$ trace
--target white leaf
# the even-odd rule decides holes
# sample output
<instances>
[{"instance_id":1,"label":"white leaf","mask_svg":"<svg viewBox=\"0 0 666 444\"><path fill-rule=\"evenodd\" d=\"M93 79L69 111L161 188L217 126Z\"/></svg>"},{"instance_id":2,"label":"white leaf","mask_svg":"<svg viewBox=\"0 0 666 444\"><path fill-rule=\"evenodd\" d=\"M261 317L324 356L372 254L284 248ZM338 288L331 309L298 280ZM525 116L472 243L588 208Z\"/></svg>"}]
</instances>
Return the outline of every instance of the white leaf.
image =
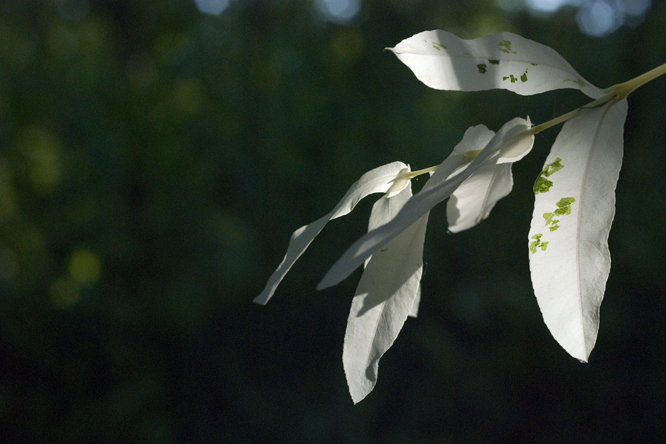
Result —
<instances>
[{"instance_id":1,"label":"white leaf","mask_svg":"<svg viewBox=\"0 0 666 444\"><path fill-rule=\"evenodd\" d=\"M530 267L535 294L546 324L554 337L565 350L579 360L586 362L596 341L599 324L599 310L610 268L610 257L607 241L615 210L615 189L623 157L623 128L628 108L626 100L614 101L593 109L582 109L564 125L553 146L544 168L534 186L536 194L534 212L529 235Z\"/></svg>"},{"instance_id":2,"label":"white leaf","mask_svg":"<svg viewBox=\"0 0 666 444\"><path fill-rule=\"evenodd\" d=\"M478 91L500 88L510 90L522 95L530 95L552 90L568 88L578 89L590 97L597 99L604 95L603 91L588 82L582 77L552 48L511 33L505 32L489 35L472 40L463 40L450 33L440 30L422 32L402 41L395 48L388 48L413 71L417 78L430 87L443 90Z\"/></svg>"},{"instance_id":3,"label":"white leaf","mask_svg":"<svg viewBox=\"0 0 666 444\"><path fill-rule=\"evenodd\" d=\"M369 220L368 232L392 220L397 212L404 204L404 202L400 203L399 208L395 200L393 205L385 204L392 200L380 199L373 207ZM409 186L409 196L411 196L411 180L408 178L405 179L401 178L394 181L392 186L386 193L385 198L391 198L400 193ZM410 312L409 316L417 318L420 301L420 284ZM404 172L409 172L409 167L400 172L401 175ZM371 257L365 261L365 266L370 261Z\"/></svg>"},{"instance_id":4,"label":"white leaf","mask_svg":"<svg viewBox=\"0 0 666 444\"><path fill-rule=\"evenodd\" d=\"M479 147L485 147L495 135L495 132L489 129L484 125L479 125L469 128L465 133L462 140L454 147L452 154L457 154L464 155L479 149Z\"/></svg>"},{"instance_id":5,"label":"white leaf","mask_svg":"<svg viewBox=\"0 0 666 444\"><path fill-rule=\"evenodd\" d=\"M480 168L459 187L451 196L447 204L447 218L449 225L449 231L456 233L470 228L476 225L482 220L488 217L492 209L499 200L509 194L513 185L511 169L511 163L495 165L486 165Z\"/></svg>"},{"instance_id":6,"label":"white leaf","mask_svg":"<svg viewBox=\"0 0 666 444\"><path fill-rule=\"evenodd\" d=\"M372 256L364 271L353 299L345 336L343 355L343 362L351 396L355 404L361 401L374 387L377 380L379 359L392 345L408 316L412 311L420 290L420 282L422 271L423 246L428 216L427 213L415 223L394 238ZM385 197L376 202L373 208L374 223L382 224L393 218L397 212L412 195L410 185L398 195L389 199Z\"/></svg>"},{"instance_id":7,"label":"white leaf","mask_svg":"<svg viewBox=\"0 0 666 444\"><path fill-rule=\"evenodd\" d=\"M283 278L296 261L304 252L313 240L330 220L343 216L351 212L358 202L363 198L372 193L385 192L391 188L397 175L408 166L401 162L394 162L367 172L356 182L350 188L334 209L328 214L308 225L301 227L292 234L286 254L282 262L269 279L262 293L253 301L260 304L266 304Z\"/></svg>"},{"instance_id":8,"label":"white leaf","mask_svg":"<svg viewBox=\"0 0 666 444\"><path fill-rule=\"evenodd\" d=\"M499 200L509 194L513 185L511 170L512 163L523 158L531 149L532 143L510 145L502 149L495 163L488 161L461 184L454 192L447 203L447 219L449 223L449 231L456 233L475 226L482 220L488 217L492 209ZM474 152L474 144L465 143L467 139L467 135L453 151L462 154L470 154ZM484 128L485 132L481 130L476 137L483 137L480 141L485 140L484 145L493 137L494 133L481 125L475 128Z\"/></svg>"},{"instance_id":9,"label":"white leaf","mask_svg":"<svg viewBox=\"0 0 666 444\"><path fill-rule=\"evenodd\" d=\"M410 311L409 316L412 317L416 318L418 316L418 312L420 303L421 295L421 287L419 282L419 287Z\"/></svg>"},{"instance_id":10,"label":"white leaf","mask_svg":"<svg viewBox=\"0 0 666 444\"><path fill-rule=\"evenodd\" d=\"M333 266L327 273L317 287L319 289L330 287L342 281L376 251L432 209L435 205L449 197L462 182L484 164L489 158L493 158L506 151L514 151L513 147L520 147L518 151L531 149L535 137L527 132L531 125L527 120L517 118L505 124L487 144L477 148L482 150L463 172L459 174L452 174L463 155L454 153L441 164L419 193L412 197L392 221L368 233L352 245ZM476 131L475 127L467 130Z\"/></svg>"}]
</instances>

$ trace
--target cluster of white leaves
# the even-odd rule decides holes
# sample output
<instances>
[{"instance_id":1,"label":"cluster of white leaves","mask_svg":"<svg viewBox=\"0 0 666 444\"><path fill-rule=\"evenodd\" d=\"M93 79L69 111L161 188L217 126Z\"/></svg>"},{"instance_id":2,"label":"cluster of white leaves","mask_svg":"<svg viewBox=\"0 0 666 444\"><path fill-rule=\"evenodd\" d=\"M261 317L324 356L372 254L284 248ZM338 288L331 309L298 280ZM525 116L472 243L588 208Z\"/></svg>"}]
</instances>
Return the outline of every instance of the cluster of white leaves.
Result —
<instances>
[{"instance_id":1,"label":"cluster of white leaves","mask_svg":"<svg viewBox=\"0 0 666 444\"><path fill-rule=\"evenodd\" d=\"M392 345L408 316L416 316L421 295L420 285L424 239L429 212L439 203L449 198L446 210L450 231L455 233L472 227L487 217L498 200L509 194L513 185L511 165L529 153L535 141L530 119L516 118L503 125L496 133L481 125L469 128L461 141L437 168L419 192L412 195L409 166L401 162L394 162L372 170L362 176L330 213L293 233L285 258L254 302L265 304L291 267L329 221L349 213L362 198L373 193L386 193L373 205L367 234L353 244L328 271L317 288L322 289L339 283L362 264L365 268L353 299L344 342L343 363L352 399L356 404L371 392L377 380L379 359ZM614 213L615 189L621 164L623 147L622 138L627 109L626 99L612 98L595 107L582 108L564 125L534 186L535 208L527 245L534 290L546 324L557 341L574 357L586 361L595 343L599 324L599 310L610 268L607 240ZM578 89L593 99L605 97L611 90L601 90L585 80L553 49L510 33L500 33L466 41L444 31L426 31L405 40L391 50L429 87L447 90L476 91L499 88L526 95L564 88Z\"/></svg>"}]
</instances>

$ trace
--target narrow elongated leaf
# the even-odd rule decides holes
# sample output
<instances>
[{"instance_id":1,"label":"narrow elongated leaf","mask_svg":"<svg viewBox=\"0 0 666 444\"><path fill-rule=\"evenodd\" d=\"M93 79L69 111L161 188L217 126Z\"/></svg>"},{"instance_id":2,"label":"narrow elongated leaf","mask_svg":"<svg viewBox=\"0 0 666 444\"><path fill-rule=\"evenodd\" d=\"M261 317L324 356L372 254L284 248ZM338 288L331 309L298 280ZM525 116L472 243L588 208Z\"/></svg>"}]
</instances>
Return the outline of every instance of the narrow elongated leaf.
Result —
<instances>
[{"instance_id":1,"label":"narrow elongated leaf","mask_svg":"<svg viewBox=\"0 0 666 444\"><path fill-rule=\"evenodd\" d=\"M254 299L254 303L266 304L283 278L296 261L304 252L313 240L330 220L343 216L351 212L360 200L370 194L388 191L393 185L393 181L400 171L410 167L401 162L394 162L367 172L356 182L350 188L334 209L328 214L308 225L301 227L292 234L286 254L282 262L269 279L262 293Z\"/></svg>"},{"instance_id":2,"label":"narrow elongated leaf","mask_svg":"<svg viewBox=\"0 0 666 444\"><path fill-rule=\"evenodd\" d=\"M554 144L545 165L534 186L536 195L534 212L529 235L530 267L535 294L546 324L554 337L567 352L581 361L586 361L595 344L599 325L599 310L610 268L610 257L607 241L615 210L615 189L623 157L623 129L628 107L625 99L592 109L583 109L565 124Z\"/></svg>"},{"instance_id":3,"label":"narrow elongated leaf","mask_svg":"<svg viewBox=\"0 0 666 444\"><path fill-rule=\"evenodd\" d=\"M510 90L522 95L530 95L552 90L568 88L578 89L588 96L596 99L604 95L603 91L588 82L581 76L552 48L524 38L518 35L506 32L489 35L472 40L463 40L448 32L440 30L422 32L402 41L395 48L388 48L413 71L417 78L430 87L443 90L476 91L500 88Z\"/></svg>"},{"instance_id":4,"label":"narrow elongated leaf","mask_svg":"<svg viewBox=\"0 0 666 444\"><path fill-rule=\"evenodd\" d=\"M346 330L343 353L343 362L352 400L356 403L363 399L374 387L377 381L379 360L392 345L408 316L412 312L417 297L420 293L423 247L428 213L373 254L363 273L353 300ZM385 197L376 202L373 208L372 228L387 222L393 218L397 212L412 195L410 186L391 199Z\"/></svg>"},{"instance_id":5,"label":"narrow elongated leaf","mask_svg":"<svg viewBox=\"0 0 666 444\"><path fill-rule=\"evenodd\" d=\"M352 245L333 266L318 285L318 289L326 288L336 284L344 279L376 251L432 209L435 205L449 197L462 182L479 168L490 158L509 152L514 157L517 153L531 149L535 137L525 131L532 126L528 120L517 118L505 124L485 146L478 146L482 150L466 169L459 174L452 174L462 158L461 154L454 153L441 164L419 193L412 197L392 221L368 233ZM467 131L474 130L479 127L474 127Z\"/></svg>"}]
</instances>

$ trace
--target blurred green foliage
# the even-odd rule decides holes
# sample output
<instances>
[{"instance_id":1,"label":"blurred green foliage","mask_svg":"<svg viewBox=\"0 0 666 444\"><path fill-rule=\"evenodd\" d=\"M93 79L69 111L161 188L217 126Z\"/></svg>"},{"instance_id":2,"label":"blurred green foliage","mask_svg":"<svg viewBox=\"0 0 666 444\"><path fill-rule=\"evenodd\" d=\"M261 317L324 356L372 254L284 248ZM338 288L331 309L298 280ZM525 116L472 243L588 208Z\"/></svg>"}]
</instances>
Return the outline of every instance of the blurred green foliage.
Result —
<instances>
[{"instance_id":1,"label":"blurred green foliage","mask_svg":"<svg viewBox=\"0 0 666 444\"><path fill-rule=\"evenodd\" d=\"M625 133L626 159L618 187L616 220L610 238L613 266L601 315L601 332L589 364L579 364L558 347L544 326L530 287L526 239L533 202L532 186L558 130L540 135L533 153L514 167L515 189L482 225L458 235L447 235L443 208L432 213L427 237L422 306L419 319L408 321L396 344L383 359L378 386L366 400L354 407L346 390L341 357L345 321L357 277L319 294L314 285L347 245L363 233L371 203L362 203L352 216L333 222L294 268L266 308L250 303L283 256L291 231L328 212L352 182L370 168L399 159L418 169L440 163L469 126L483 123L495 130L512 117L528 115L537 124L585 103L583 95L565 91L523 98L503 91L455 93L428 90L391 54L381 51L420 31L441 28L468 39L497 31L512 31L555 48L587 79L602 87L626 80L666 61L666 5L656 1L643 22L600 39L580 35L570 7L546 17L531 17L524 9L506 13L491 0L426 2L365 0L358 16L346 25L327 22L314 3L291 0L234 1L218 18L201 14L191 0L27 1L0 2L0 434L3 442L183 442L324 443L497 442L658 442L666 419L666 339L665 304L666 134L663 123L666 79L659 79L633 94Z\"/></svg>"}]
</instances>

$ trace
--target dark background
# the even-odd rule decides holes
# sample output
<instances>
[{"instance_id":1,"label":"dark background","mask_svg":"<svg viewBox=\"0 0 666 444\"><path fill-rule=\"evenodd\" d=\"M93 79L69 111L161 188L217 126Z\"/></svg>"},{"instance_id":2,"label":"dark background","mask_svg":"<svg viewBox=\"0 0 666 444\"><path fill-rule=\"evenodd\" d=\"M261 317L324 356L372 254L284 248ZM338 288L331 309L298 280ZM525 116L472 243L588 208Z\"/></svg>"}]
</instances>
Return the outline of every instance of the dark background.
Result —
<instances>
[{"instance_id":1,"label":"dark background","mask_svg":"<svg viewBox=\"0 0 666 444\"><path fill-rule=\"evenodd\" d=\"M498 204L489 219L469 231L449 236L443 204L431 213L426 243L422 301L419 319L409 319L392 349L382 358L378 386L356 407L348 395L341 359L345 323L359 273L332 289L317 293L315 285L344 249L364 232L373 198L361 203L351 215L331 223L292 270L266 307L251 303L282 258L291 232L329 212L348 188L364 171L399 159L419 169L441 163L469 126L482 123L494 130L518 115L539 124L588 101L577 91L557 91L527 98L504 91L469 93L435 91L424 86L385 48L423 30L442 28L468 39L499 31L511 31L555 48L587 79L602 88L629 79L666 61L666 4L655 1L644 15L628 15L602 36L593 36L582 18L599 0L545 14L525 7L520 0L421 1L417 0L362 0L360 11L347 21L324 14L318 3L293 0L233 0L218 17L201 13L192 0L112 0L6 1L0 2L0 438L1 442L196 443L363 443L656 442L666 438L666 276L663 257L666 246L666 135L665 122L666 77L649 84L632 94L625 132L625 157L617 191L617 214L609 240L613 263L601 315L600 335L588 364L579 363L560 348L543 323L529 280L527 238L533 203L532 186L559 128L539 134L532 154L514 166L515 190ZM633 0L603 3L617 8Z\"/></svg>"}]
</instances>

